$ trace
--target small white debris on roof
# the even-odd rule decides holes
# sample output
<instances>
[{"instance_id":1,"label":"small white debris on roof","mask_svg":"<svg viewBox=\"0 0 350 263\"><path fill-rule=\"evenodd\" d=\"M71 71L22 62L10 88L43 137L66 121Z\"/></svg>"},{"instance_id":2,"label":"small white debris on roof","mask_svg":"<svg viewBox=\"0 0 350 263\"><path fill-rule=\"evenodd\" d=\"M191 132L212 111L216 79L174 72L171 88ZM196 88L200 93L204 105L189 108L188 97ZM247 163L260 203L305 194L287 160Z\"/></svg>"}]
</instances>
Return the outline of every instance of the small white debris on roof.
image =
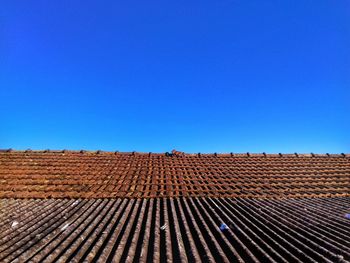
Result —
<instances>
[{"instance_id":1,"label":"small white debris on roof","mask_svg":"<svg viewBox=\"0 0 350 263\"><path fill-rule=\"evenodd\" d=\"M66 228L67 230L67 228L69 225L69 223L68 223L62 227L61 229L63 232Z\"/></svg>"},{"instance_id":2,"label":"small white debris on roof","mask_svg":"<svg viewBox=\"0 0 350 263\"><path fill-rule=\"evenodd\" d=\"M165 224L161 227L160 228L161 230L165 230L167 228L167 224Z\"/></svg>"},{"instance_id":3,"label":"small white debris on roof","mask_svg":"<svg viewBox=\"0 0 350 263\"><path fill-rule=\"evenodd\" d=\"M74 206L76 205L79 204L79 200L77 200L71 205Z\"/></svg>"},{"instance_id":4,"label":"small white debris on roof","mask_svg":"<svg viewBox=\"0 0 350 263\"><path fill-rule=\"evenodd\" d=\"M17 222L19 221L13 221L11 225L12 228L16 227L19 223Z\"/></svg>"}]
</instances>

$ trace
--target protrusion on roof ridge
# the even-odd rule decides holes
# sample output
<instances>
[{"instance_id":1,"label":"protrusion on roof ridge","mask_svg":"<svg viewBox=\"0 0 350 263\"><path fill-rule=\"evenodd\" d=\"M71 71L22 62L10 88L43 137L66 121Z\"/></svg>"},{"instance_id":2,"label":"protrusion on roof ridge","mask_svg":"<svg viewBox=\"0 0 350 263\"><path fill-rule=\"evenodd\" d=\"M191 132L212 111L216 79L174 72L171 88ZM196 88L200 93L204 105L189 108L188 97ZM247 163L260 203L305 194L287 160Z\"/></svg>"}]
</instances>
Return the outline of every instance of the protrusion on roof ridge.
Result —
<instances>
[{"instance_id":1,"label":"protrusion on roof ridge","mask_svg":"<svg viewBox=\"0 0 350 263\"><path fill-rule=\"evenodd\" d=\"M185 153L180 151L178 151L175 149L174 148L171 152L172 156L181 157L185 156Z\"/></svg>"},{"instance_id":2,"label":"protrusion on roof ridge","mask_svg":"<svg viewBox=\"0 0 350 263\"><path fill-rule=\"evenodd\" d=\"M151 157L152 152L150 152L149 151L148 156Z\"/></svg>"},{"instance_id":3,"label":"protrusion on roof ridge","mask_svg":"<svg viewBox=\"0 0 350 263\"><path fill-rule=\"evenodd\" d=\"M28 153L33 151L29 148L27 149L23 152Z\"/></svg>"},{"instance_id":4,"label":"protrusion on roof ridge","mask_svg":"<svg viewBox=\"0 0 350 263\"><path fill-rule=\"evenodd\" d=\"M341 153L341 156L346 157L346 154L345 153Z\"/></svg>"},{"instance_id":5,"label":"protrusion on roof ridge","mask_svg":"<svg viewBox=\"0 0 350 263\"><path fill-rule=\"evenodd\" d=\"M278 156L283 157L283 154L281 153L278 154L280 155Z\"/></svg>"},{"instance_id":6,"label":"protrusion on roof ridge","mask_svg":"<svg viewBox=\"0 0 350 263\"><path fill-rule=\"evenodd\" d=\"M115 151L114 153L116 156L119 152L120 151Z\"/></svg>"},{"instance_id":7,"label":"protrusion on roof ridge","mask_svg":"<svg viewBox=\"0 0 350 263\"><path fill-rule=\"evenodd\" d=\"M101 154L102 152L102 150L98 150L97 149L96 154Z\"/></svg>"},{"instance_id":8,"label":"protrusion on roof ridge","mask_svg":"<svg viewBox=\"0 0 350 263\"><path fill-rule=\"evenodd\" d=\"M312 157L315 157L315 154L312 152L310 153Z\"/></svg>"},{"instance_id":9,"label":"protrusion on roof ridge","mask_svg":"<svg viewBox=\"0 0 350 263\"><path fill-rule=\"evenodd\" d=\"M47 149L42 152L46 153L50 153L50 149Z\"/></svg>"},{"instance_id":10,"label":"protrusion on roof ridge","mask_svg":"<svg viewBox=\"0 0 350 263\"><path fill-rule=\"evenodd\" d=\"M268 157L267 156L266 152L264 152L262 153L264 157Z\"/></svg>"},{"instance_id":11,"label":"protrusion on roof ridge","mask_svg":"<svg viewBox=\"0 0 350 263\"><path fill-rule=\"evenodd\" d=\"M216 152L215 151L214 155L216 158L218 156Z\"/></svg>"},{"instance_id":12,"label":"protrusion on roof ridge","mask_svg":"<svg viewBox=\"0 0 350 263\"><path fill-rule=\"evenodd\" d=\"M248 152L246 153L248 157L250 157L250 153Z\"/></svg>"},{"instance_id":13,"label":"protrusion on roof ridge","mask_svg":"<svg viewBox=\"0 0 350 263\"><path fill-rule=\"evenodd\" d=\"M82 154L86 153L86 150L82 150L84 149L80 150L81 155Z\"/></svg>"},{"instance_id":14,"label":"protrusion on roof ridge","mask_svg":"<svg viewBox=\"0 0 350 263\"><path fill-rule=\"evenodd\" d=\"M294 153L296 157L299 157L299 154L296 152Z\"/></svg>"},{"instance_id":15,"label":"protrusion on roof ridge","mask_svg":"<svg viewBox=\"0 0 350 263\"><path fill-rule=\"evenodd\" d=\"M199 151L197 155L199 156L197 157L201 157L201 153Z\"/></svg>"}]
</instances>

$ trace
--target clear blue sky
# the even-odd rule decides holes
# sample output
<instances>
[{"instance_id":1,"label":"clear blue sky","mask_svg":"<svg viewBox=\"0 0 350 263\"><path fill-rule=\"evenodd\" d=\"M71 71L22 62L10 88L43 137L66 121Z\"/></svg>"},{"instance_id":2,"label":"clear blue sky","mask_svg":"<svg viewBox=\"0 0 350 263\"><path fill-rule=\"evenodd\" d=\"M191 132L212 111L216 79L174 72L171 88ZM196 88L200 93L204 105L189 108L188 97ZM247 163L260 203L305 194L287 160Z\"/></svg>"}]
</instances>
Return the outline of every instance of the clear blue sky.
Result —
<instances>
[{"instance_id":1,"label":"clear blue sky","mask_svg":"<svg viewBox=\"0 0 350 263\"><path fill-rule=\"evenodd\" d=\"M175 148L181 151L192 152L298 152L333 153L350 152L350 2L346 0L261 1L237 0L194 1L190 0L164 1L108 1L44 0L28 1L6 0L0 3L0 148L30 149L73 149L165 152Z\"/></svg>"}]
</instances>

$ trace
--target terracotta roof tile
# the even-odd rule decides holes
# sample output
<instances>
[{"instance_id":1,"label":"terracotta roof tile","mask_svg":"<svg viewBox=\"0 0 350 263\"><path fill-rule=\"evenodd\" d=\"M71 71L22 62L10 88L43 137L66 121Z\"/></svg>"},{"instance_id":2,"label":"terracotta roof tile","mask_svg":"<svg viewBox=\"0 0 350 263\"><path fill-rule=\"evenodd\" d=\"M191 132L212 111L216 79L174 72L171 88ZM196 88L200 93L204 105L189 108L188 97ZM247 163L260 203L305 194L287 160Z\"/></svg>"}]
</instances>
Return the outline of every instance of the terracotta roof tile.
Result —
<instances>
[{"instance_id":1,"label":"terracotta roof tile","mask_svg":"<svg viewBox=\"0 0 350 263\"><path fill-rule=\"evenodd\" d=\"M0 222L0 262L213 262L350 262L349 243L350 219L346 218L350 211L350 155L316 154L186 154L176 151L169 153L154 153L87 151L20 151L6 150L0 152Z\"/></svg>"},{"instance_id":2,"label":"terracotta roof tile","mask_svg":"<svg viewBox=\"0 0 350 263\"><path fill-rule=\"evenodd\" d=\"M161 197L199 196L214 197L245 197L268 198L339 196L350 196L350 155L318 154L231 154L177 154L167 155L163 153L112 152L94 151L47 151L0 151L0 197L15 198L37 198L60 197L72 198Z\"/></svg>"}]
</instances>

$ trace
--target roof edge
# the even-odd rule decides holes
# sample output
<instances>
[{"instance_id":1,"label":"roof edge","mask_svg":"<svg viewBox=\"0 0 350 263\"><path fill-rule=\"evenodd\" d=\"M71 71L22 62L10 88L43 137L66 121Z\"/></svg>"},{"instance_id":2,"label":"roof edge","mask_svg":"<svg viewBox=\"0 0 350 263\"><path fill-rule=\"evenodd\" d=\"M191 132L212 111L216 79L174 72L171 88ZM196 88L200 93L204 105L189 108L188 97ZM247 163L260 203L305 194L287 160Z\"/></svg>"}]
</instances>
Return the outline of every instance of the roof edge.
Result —
<instances>
[{"instance_id":1,"label":"roof edge","mask_svg":"<svg viewBox=\"0 0 350 263\"><path fill-rule=\"evenodd\" d=\"M243 153L202 153L184 153L179 157L186 156L194 156L203 157L207 156L226 157L297 157L339 157L345 157L350 158L350 153L328 154L330 153L283 153L249 153L251 152ZM167 152L163 153L143 152L137 152L135 151L131 152L107 151L97 150L93 151L89 150L65 150L67 149L59 150L53 150L49 149L43 150L33 150L29 149L25 150L16 150L9 148L11 149L0 149L0 153L44 153L81 154L93 154L116 155L149 155L162 156L164 155L171 156L171 153Z\"/></svg>"}]
</instances>

